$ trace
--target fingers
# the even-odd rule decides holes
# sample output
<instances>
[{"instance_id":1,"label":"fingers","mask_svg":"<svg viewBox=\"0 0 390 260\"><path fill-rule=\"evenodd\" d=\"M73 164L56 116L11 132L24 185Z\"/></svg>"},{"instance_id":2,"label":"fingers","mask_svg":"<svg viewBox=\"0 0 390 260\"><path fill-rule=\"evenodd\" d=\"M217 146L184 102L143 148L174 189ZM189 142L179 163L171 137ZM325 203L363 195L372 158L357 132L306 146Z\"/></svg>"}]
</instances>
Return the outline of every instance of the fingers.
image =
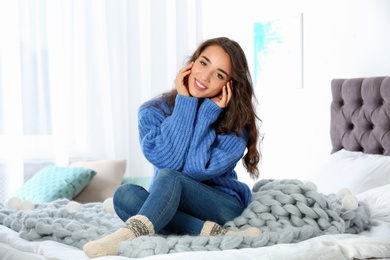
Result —
<instances>
[{"instance_id":1,"label":"fingers","mask_svg":"<svg viewBox=\"0 0 390 260\"><path fill-rule=\"evenodd\" d=\"M213 99L218 106L222 108L223 108L227 107L232 97L233 87L232 88L232 83L230 80L222 89L221 94L215 99Z\"/></svg>"},{"instance_id":2,"label":"fingers","mask_svg":"<svg viewBox=\"0 0 390 260\"><path fill-rule=\"evenodd\" d=\"M232 97L233 90L232 81L229 81L227 84L227 95L226 106L229 103Z\"/></svg>"},{"instance_id":3,"label":"fingers","mask_svg":"<svg viewBox=\"0 0 390 260\"><path fill-rule=\"evenodd\" d=\"M228 107L227 106L232 96L232 82L230 81L223 87L222 94L222 98L221 100L224 105L224 107Z\"/></svg>"},{"instance_id":4,"label":"fingers","mask_svg":"<svg viewBox=\"0 0 390 260\"><path fill-rule=\"evenodd\" d=\"M185 83L185 78L191 73L191 69L193 65L193 61L186 66L180 70L175 80L175 85L177 90L179 94L186 96L189 96L189 93L187 87Z\"/></svg>"},{"instance_id":5,"label":"fingers","mask_svg":"<svg viewBox=\"0 0 390 260\"><path fill-rule=\"evenodd\" d=\"M191 69L193 64L193 62L192 62L180 70L175 80L176 86L179 85L184 84L184 78L191 73Z\"/></svg>"}]
</instances>

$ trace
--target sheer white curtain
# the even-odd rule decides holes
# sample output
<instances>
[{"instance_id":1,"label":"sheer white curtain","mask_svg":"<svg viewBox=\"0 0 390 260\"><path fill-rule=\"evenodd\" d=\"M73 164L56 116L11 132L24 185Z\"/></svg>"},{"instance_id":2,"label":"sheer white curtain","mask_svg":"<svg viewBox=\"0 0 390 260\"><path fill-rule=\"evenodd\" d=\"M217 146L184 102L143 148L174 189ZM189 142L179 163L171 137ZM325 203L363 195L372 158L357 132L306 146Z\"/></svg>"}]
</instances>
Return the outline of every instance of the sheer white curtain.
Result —
<instances>
[{"instance_id":1,"label":"sheer white curtain","mask_svg":"<svg viewBox=\"0 0 390 260\"><path fill-rule=\"evenodd\" d=\"M147 99L171 88L177 71L183 64L184 59L193 51L201 39L200 24L201 17L200 10L201 1L191 0L124 0L120 1L96 0L81 1L75 0L22 0L18 1L0 1L0 121L0 201L6 198L28 178L46 164L68 165L71 161L109 159L127 159L127 174L138 176L151 175L151 168L143 157L138 144L137 113L139 105Z\"/></svg>"}]
</instances>

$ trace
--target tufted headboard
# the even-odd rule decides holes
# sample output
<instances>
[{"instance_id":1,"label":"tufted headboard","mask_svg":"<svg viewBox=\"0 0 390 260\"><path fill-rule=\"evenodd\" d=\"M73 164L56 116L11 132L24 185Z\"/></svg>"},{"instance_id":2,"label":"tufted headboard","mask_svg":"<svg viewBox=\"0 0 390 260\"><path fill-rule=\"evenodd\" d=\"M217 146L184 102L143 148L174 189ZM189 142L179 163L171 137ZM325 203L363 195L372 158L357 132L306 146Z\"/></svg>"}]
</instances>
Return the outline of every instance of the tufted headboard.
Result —
<instances>
[{"instance_id":1,"label":"tufted headboard","mask_svg":"<svg viewBox=\"0 0 390 260\"><path fill-rule=\"evenodd\" d=\"M360 151L371 154L377 154L390 155L390 77L373 77L369 78L335 79L331 82L332 97L331 110L331 131L332 153L342 149L353 151Z\"/></svg>"}]
</instances>

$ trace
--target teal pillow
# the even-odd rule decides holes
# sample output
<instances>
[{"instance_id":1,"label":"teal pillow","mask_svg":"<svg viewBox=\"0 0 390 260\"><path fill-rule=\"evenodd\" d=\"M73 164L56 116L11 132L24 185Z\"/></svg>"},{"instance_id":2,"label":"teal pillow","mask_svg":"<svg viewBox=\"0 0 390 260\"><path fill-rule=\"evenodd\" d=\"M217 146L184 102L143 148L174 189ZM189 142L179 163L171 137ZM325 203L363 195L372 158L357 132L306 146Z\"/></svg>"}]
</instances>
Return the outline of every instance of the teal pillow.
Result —
<instances>
[{"instance_id":1,"label":"teal pillow","mask_svg":"<svg viewBox=\"0 0 390 260\"><path fill-rule=\"evenodd\" d=\"M152 177L123 177L122 184L126 184L128 183L135 184L141 186L146 189L148 189L151 181L152 179Z\"/></svg>"},{"instance_id":2,"label":"teal pillow","mask_svg":"<svg viewBox=\"0 0 390 260\"><path fill-rule=\"evenodd\" d=\"M71 199L81 192L90 181L96 174L96 172L90 169L84 168L59 167L50 165L44 168L31 177L20 189L18 189L14 195L23 200L29 200L35 203L49 202L61 198Z\"/></svg>"}]
</instances>

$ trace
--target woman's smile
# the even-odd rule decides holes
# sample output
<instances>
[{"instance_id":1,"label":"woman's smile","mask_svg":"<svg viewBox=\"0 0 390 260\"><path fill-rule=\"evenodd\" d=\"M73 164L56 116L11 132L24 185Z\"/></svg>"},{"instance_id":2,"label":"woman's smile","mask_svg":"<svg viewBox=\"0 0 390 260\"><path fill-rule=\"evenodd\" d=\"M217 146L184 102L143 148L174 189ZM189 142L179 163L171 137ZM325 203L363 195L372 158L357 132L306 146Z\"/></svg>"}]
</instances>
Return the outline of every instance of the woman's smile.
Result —
<instances>
[{"instance_id":1,"label":"woman's smile","mask_svg":"<svg viewBox=\"0 0 390 260\"><path fill-rule=\"evenodd\" d=\"M197 90L201 91L205 91L207 88L196 79L194 79L194 85Z\"/></svg>"}]
</instances>

